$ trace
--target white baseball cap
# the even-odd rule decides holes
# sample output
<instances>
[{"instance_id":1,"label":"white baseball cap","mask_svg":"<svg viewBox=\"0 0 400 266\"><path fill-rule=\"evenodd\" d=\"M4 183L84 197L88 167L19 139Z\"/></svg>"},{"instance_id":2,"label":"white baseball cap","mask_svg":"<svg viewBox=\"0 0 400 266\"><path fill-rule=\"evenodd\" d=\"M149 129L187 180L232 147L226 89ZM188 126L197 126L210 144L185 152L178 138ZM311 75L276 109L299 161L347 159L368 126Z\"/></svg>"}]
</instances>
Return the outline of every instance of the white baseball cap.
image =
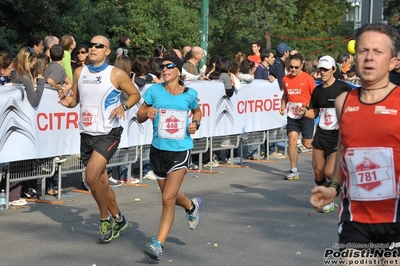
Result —
<instances>
[{"instance_id":1,"label":"white baseball cap","mask_svg":"<svg viewBox=\"0 0 400 266\"><path fill-rule=\"evenodd\" d=\"M322 57L319 60L317 68L321 68L330 69L336 65L335 62L335 60L330 56L327 55Z\"/></svg>"}]
</instances>

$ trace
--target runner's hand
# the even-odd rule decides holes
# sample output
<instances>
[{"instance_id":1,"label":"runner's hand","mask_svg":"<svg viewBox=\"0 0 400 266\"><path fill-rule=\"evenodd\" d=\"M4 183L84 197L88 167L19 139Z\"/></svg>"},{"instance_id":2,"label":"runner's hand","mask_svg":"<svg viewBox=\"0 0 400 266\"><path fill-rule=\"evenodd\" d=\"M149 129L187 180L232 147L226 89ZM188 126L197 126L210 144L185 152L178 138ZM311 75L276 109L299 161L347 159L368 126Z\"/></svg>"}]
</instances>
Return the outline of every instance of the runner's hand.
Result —
<instances>
[{"instance_id":1,"label":"runner's hand","mask_svg":"<svg viewBox=\"0 0 400 266\"><path fill-rule=\"evenodd\" d=\"M310 198L310 202L313 207L319 212L323 209L323 207L329 204L333 201L336 196L336 191L334 188L330 188L323 186L315 186L311 191L312 194Z\"/></svg>"},{"instance_id":2,"label":"runner's hand","mask_svg":"<svg viewBox=\"0 0 400 266\"><path fill-rule=\"evenodd\" d=\"M147 113L147 117L151 119L152 121L158 112L158 110L152 107L149 107Z\"/></svg>"},{"instance_id":3,"label":"runner's hand","mask_svg":"<svg viewBox=\"0 0 400 266\"><path fill-rule=\"evenodd\" d=\"M60 97L59 100L58 104L59 103L64 106L69 107L71 104L73 100L73 97L69 96L63 96L65 97Z\"/></svg>"},{"instance_id":4,"label":"runner's hand","mask_svg":"<svg viewBox=\"0 0 400 266\"><path fill-rule=\"evenodd\" d=\"M123 106L121 104L120 106L112 110L110 114L110 117L115 117L119 119L125 119L125 110Z\"/></svg>"},{"instance_id":5,"label":"runner's hand","mask_svg":"<svg viewBox=\"0 0 400 266\"><path fill-rule=\"evenodd\" d=\"M295 108L295 112L297 116L298 115L301 116L305 113L306 109L304 106L298 106Z\"/></svg>"},{"instance_id":6,"label":"runner's hand","mask_svg":"<svg viewBox=\"0 0 400 266\"><path fill-rule=\"evenodd\" d=\"M197 123L195 122L193 122L189 124L189 133L191 134L195 134L197 130Z\"/></svg>"}]
</instances>

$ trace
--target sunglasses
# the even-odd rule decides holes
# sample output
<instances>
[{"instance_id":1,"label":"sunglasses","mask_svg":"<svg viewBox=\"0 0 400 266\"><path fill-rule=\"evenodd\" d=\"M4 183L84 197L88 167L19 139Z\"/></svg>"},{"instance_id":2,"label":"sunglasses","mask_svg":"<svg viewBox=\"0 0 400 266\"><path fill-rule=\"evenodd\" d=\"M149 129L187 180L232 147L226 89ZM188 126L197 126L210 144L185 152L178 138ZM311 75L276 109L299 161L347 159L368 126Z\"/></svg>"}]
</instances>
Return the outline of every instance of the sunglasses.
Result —
<instances>
[{"instance_id":1,"label":"sunglasses","mask_svg":"<svg viewBox=\"0 0 400 266\"><path fill-rule=\"evenodd\" d=\"M79 51L75 54L86 54L88 52L84 51Z\"/></svg>"},{"instance_id":2,"label":"sunglasses","mask_svg":"<svg viewBox=\"0 0 400 266\"><path fill-rule=\"evenodd\" d=\"M89 43L89 48L91 48L95 47L96 49L100 49L108 47L106 45L99 43Z\"/></svg>"},{"instance_id":3,"label":"sunglasses","mask_svg":"<svg viewBox=\"0 0 400 266\"><path fill-rule=\"evenodd\" d=\"M290 66L290 69L299 69L301 67L299 66Z\"/></svg>"},{"instance_id":4,"label":"sunglasses","mask_svg":"<svg viewBox=\"0 0 400 266\"><path fill-rule=\"evenodd\" d=\"M165 66L167 69L172 69L176 67L177 67L177 65L173 63L168 63L170 64L162 64L160 65L160 69L161 71L164 70Z\"/></svg>"}]
</instances>

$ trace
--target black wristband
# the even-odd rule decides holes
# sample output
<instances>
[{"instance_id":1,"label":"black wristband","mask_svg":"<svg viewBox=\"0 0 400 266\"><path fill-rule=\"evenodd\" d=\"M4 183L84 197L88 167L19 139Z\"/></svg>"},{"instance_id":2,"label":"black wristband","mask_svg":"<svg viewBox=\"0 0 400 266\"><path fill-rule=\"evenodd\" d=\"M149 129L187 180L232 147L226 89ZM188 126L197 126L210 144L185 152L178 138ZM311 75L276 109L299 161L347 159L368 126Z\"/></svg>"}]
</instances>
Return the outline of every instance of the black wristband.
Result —
<instances>
[{"instance_id":1,"label":"black wristband","mask_svg":"<svg viewBox=\"0 0 400 266\"><path fill-rule=\"evenodd\" d=\"M198 130L201 124L200 125L200 121L196 120L193 120L192 123L196 123L196 127L197 125L196 130Z\"/></svg>"},{"instance_id":2,"label":"black wristband","mask_svg":"<svg viewBox=\"0 0 400 266\"><path fill-rule=\"evenodd\" d=\"M338 182L332 181L331 181L328 187L332 187L336 189L337 195L336 193L336 197L340 194L341 190L341 186Z\"/></svg>"}]
</instances>

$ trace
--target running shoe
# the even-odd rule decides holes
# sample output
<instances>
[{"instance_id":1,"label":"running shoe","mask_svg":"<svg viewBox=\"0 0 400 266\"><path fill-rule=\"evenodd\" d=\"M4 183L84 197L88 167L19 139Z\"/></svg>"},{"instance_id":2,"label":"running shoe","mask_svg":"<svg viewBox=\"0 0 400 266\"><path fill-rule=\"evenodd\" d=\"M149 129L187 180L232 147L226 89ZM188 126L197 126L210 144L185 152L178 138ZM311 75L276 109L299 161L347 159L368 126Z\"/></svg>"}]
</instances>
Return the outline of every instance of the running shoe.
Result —
<instances>
[{"instance_id":1,"label":"running shoe","mask_svg":"<svg viewBox=\"0 0 400 266\"><path fill-rule=\"evenodd\" d=\"M122 186L122 182L119 180L114 179L110 174L109 177L109 183L110 187L118 187Z\"/></svg>"},{"instance_id":2,"label":"running shoe","mask_svg":"<svg viewBox=\"0 0 400 266\"><path fill-rule=\"evenodd\" d=\"M37 198L39 197L37 192L36 189L33 188L29 188L28 191L24 192L24 193L27 199L28 198Z\"/></svg>"},{"instance_id":3,"label":"running shoe","mask_svg":"<svg viewBox=\"0 0 400 266\"><path fill-rule=\"evenodd\" d=\"M147 171L147 174L143 176L144 179L155 180L157 180L157 178L152 170L151 169L148 173Z\"/></svg>"},{"instance_id":4,"label":"running shoe","mask_svg":"<svg viewBox=\"0 0 400 266\"><path fill-rule=\"evenodd\" d=\"M201 198L197 197L196 197L192 199L191 200L195 206L195 210L191 213L187 213L188 224L190 229L194 230L197 228L201 221L201 217L199 213L202 207L202 203L203 205Z\"/></svg>"},{"instance_id":5,"label":"running shoe","mask_svg":"<svg viewBox=\"0 0 400 266\"><path fill-rule=\"evenodd\" d=\"M101 220L100 223L100 233L99 240L100 244L106 244L110 242L113 238L113 220L109 221L110 220Z\"/></svg>"},{"instance_id":6,"label":"running shoe","mask_svg":"<svg viewBox=\"0 0 400 266\"><path fill-rule=\"evenodd\" d=\"M27 201L25 199L21 198L20 199L9 202L9 205L12 206L17 206L15 207L23 206L27 205Z\"/></svg>"},{"instance_id":7,"label":"running shoe","mask_svg":"<svg viewBox=\"0 0 400 266\"><path fill-rule=\"evenodd\" d=\"M84 190L90 191L90 189L87 183L85 175L85 172L82 172L81 177L81 189Z\"/></svg>"},{"instance_id":8,"label":"running shoe","mask_svg":"<svg viewBox=\"0 0 400 266\"><path fill-rule=\"evenodd\" d=\"M287 176L283 179L292 181L294 180L298 180L299 178L299 172L297 171L298 172L293 172L291 169L288 175L287 173Z\"/></svg>"},{"instance_id":9,"label":"running shoe","mask_svg":"<svg viewBox=\"0 0 400 266\"><path fill-rule=\"evenodd\" d=\"M226 139L222 141L220 145L222 147L234 147L234 145L232 145L230 139Z\"/></svg>"},{"instance_id":10,"label":"running shoe","mask_svg":"<svg viewBox=\"0 0 400 266\"><path fill-rule=\"evenodd\" d=\"M204 168L212 168L210 167L214 168L219 167L219 163L220 162L216 161L213 160L203 165Z\"/></svg>"},{"instance_id":11,"label":"running shoe","mask_svg":"<svg viewBox=\"0 0 400 266\"><path fill-rule=\"evenodd\" d=\"M125 231L126 230L130 227L130 223L126 220L124 216L122 216L122 221L116 222L118 221L114 221L113 228L113 239L117 239L120 235L120 233Z\"/></svg>"},{"instance_id":12,"label":"running shoe","mask_svg":"<svg viewBox=\"0 0 400 266\"><path fill-rule=\"evenodd\" d=\"M321 213L328 213L333 212L335 208L335 204L334 201L329 204L323 207L323 210L322 208Z\"/></svg>"},{"instance_id":13,"label":"running shoe","mask_svg":"<svg viewBox=\"0 0 400 266\"><path fill-rule=\"evenodd\" d=\"M285 157L286 156L279 152L274 152L270 154L269 157L270 158L284 159Z\"/></svg>"},{"instance_id":14,"label":"running shoe","mask_svg":"<svg viewBox=\"0 0 400 266\"><path fill-rule=\"evenodd\" d=\"M161 243L156 238L152 238L152 242L151 243L146 245L144 249L144 253L150 257L152 259L160 261L161 260L160 256L161 257L163 253L163 247Z\"/></svg>"},{"instance_id":15,"label":"running shoe","mask_svg":"<svg viewBox=\"0 0 400 266\"><path fill-rule=\"evenodd\" d=\"M189 166L189 170L197 170L198 169L198 165L197 165L193 163L192 162Z\"/></svg>"},{"instance_id":16,"label":"running shoe","mask_svg":"<svg viewBox=\"0 0 400 266\"><path fill-rule=\"evenodd\" d=\"M233 160L233 164L238 164L245 163L248 162L244 159L239 157L234 157ZM228 159L227 159L225 163L228 164L232 164L232 159L230 158Z\"/></svg>"}]
</instances>

